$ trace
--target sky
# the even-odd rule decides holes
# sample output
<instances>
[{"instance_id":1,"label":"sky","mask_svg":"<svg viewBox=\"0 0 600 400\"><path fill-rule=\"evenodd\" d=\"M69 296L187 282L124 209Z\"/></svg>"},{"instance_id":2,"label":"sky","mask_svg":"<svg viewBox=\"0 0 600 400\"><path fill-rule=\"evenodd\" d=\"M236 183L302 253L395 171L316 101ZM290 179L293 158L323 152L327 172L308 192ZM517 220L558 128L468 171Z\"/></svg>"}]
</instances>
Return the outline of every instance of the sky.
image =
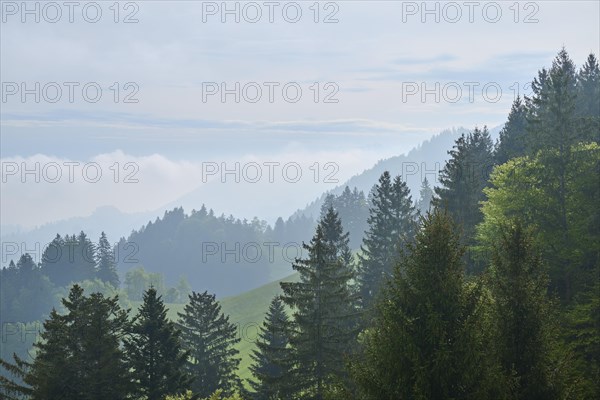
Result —
<instances>
[{"instance_id":1,"label":"sky","mask_svg":"<svg viewBox=\"0 0 600 400\"><path fill-rule=\"evenodd\" d=\"M130 1L62 2L0 1L0 37L0 153L2 169L0 217L4 228L17 226L26 229L57 220L90 214L99 207L112 206L126 213L156 210L205 185L240 179L239 199L223 199L230 209L221 211L249 218L255 215L271 221L278 215L285 216L383 158L401 154L440 131L451 127L498 126L504 122L516 94L528 94L530 81L542 67L549 67L556 53L564 46L579 68L589 53L600 53L599 1L475 2L327 1L270 2ZM245 194L259 189L265 200L242 205ZM249 185L257 178L263 185ZM218 210L221 204L206 204Z\"/></svg>"}]
</instances>

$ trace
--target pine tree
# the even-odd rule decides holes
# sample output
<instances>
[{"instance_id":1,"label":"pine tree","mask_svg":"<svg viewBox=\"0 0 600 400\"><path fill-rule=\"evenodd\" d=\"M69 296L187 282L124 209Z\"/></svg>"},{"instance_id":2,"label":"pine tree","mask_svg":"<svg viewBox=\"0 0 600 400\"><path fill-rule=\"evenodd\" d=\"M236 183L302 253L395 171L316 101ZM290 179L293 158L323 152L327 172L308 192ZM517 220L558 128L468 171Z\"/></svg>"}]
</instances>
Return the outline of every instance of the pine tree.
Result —
<instances>
[{"instance_id":1,"label":"pine tree","mask_svg":"<svg viewBox=\"0 0 600 400\"><path fill-rule=\"evenodd\" d=\"M374 325L365 331L363 352L352 364L351 369L362 398L379 400L414 399L487 399L490 379L486 375L489 366L482 358L485 353L479 333L478 318L479 289L465 285L462 257L464 250L455 231L455 225L446 212L437 209L423 218L423 227L416 233L415 243L409 244L394 271L392 279L377 303Z\"/></svg>"},{"instance_id":2,"label":"pine tree","mask_svg":"<svg viewBox=\"0 0 600 400\"><path fill-rule=\"evenodd\" d=\"M105 233L102 231L99 241L96 253L96 273L98 278L103 281L111 284L113 287L118 288L120 283L116 268L114 253L108 240Z\"/></svg>"},{"instance_id":3,"label":"pine tree","mask_svg":"<svg viewBox=\"0 0 600 400\"><path fill-rule=\"evenodd\" d=\"M448 152L451 157L447 162L440 174L440 180L441 186L435 188L434 206L446 209L463 231L462 243L468 246L475 245L475 226L481 222L483 215L480 209L480 202L485 199L483 189L488 185L488 181L493 165L492 142L488 131L486 127L481 130L477 128L472 132L457 139L452 150ZM479 265L471 254L467 254L465 258L468 272L478 272L484 267Z\"/></svg>"},{"instance_id":4,"label":"pine tree","mask_svg":"<svg viewBox=\"0 0 600 400\"><path fill-rule=\"evenodd\" d=\"M341 221L333 209L330 207L325 217L320 220L310 244L303 244L308 253L307 259L298 259L292 266L300 275L300 282L281 282L283 302L293 310L290 339L294 369L292 381L296 396L305 399L322 399L327 386L346 377L344 366L344 356L350 352L356 337L357 318L356 297L350 284L354 274L350 265L351 255L348 246L348 234L343 232Z\"/></svg>"},{"instance_id":5,"label":"pine tree","mask_svg":"<svg viewBox=\"0 0 600 400\"><path fill-rule=\"evenodd\" d=\"M189 357L186 366L188 372L194 380L191 387L194 393L202 397L207 397L220 388L230 394L241 385L235 374L240 361L234 345L240 341L236 336L236 328L222 312L220 304L215 300L215 295L192 292L189 296L189 302L185 305L183 313L178 313L179 318L178 322L181 329L184 346L189 352Z\"/></svg>"},{"instance_id":6,"label":"pine tree","mask_svg":"<svg viewBox=\"0 0 600 400\"><path fill-rule=\"evenodd\" d=\"M167 318L167 311L161 298L152 286L143 294L143 301L131 330L132 336L124 342L133 378L136 384L137 393L140 398L151 400L162 400L167 395L179 394L189 387L191 380L184 369L188 355L182 348L180 341L180 331L176 329L175 324Z\"/></svg>"},{"instance_id":7,"label":"pine tree","mask_svg":"<svg viewBox=\"0 0 600 400\"><path fill-rule=\"evenodd\" d=\"M259 338L256 343L257 349L253 351L251 356L254 362L250 369L256 380L249 382L254 391L252 398L256 400L275 400L292 398L292 369L289 344L289 320L280 297L275 297L271 303L264 322L259 334Z\"/></svg>"},{"instance_id":8,"label":"pine tree","mask_svg":"<svg viewBox=\"0 0 600 400\"><path fill-rule=\"evenodd\" d=\"M512 105L510 112L508 116L508 120L500 132L499 136L499 140L495 149L495 163L502 164L513 158L522 156L526 154L527 110L519 95Z\"/></svg>"},{"instance_id":9,"label":"pine tree","mask_svg":"<svg viewBox=\"0 0 600 400\"><path fill-rule=\"evenodd\" d=\"M33 390L32 400L53 399L80 400L127 399L131 389L129 373L120 340L128 331L129 325L127 311L120 309L117 297L105 298L101 293L93 293L88 297L84 296L81 287L75 285L71 288L68 298L62 300L67 312L64 316L53 310L49 319L44 322L44 329L41 335L42 340L34 344L37 350L36 357L25 380Z\"/></svg>"},{"instance_id":10,"label":"pine tree","mask_svg":"<svg viewBox=\"0 0 600 400\"><path fill-rule=\"evenodd\" d=\"M548 280L538 252L534 247L531 231L523 227L521 222L513 221L505 225L492 252L492 264L490 280L490 287L494 299L493 308L498 356L505 375L514 381L510 385L513 399L536 400L560 398L553 388L556 382L552 382L550 371L553 367L550 358L551 346L550 303L547 297Z\"/></svg>"},{"instance_id":11,"label":"pine tree","mask_svg":"<svg viewBox=\"0 0 600 400\"><path fill-rule=\"evenodd\" d=\"M395 262L404 242L411 237L416 212L406 183L399 176L392 181L390 174L386 171L381 176L372 193L368 222L369 227L363 239L363 243L359 257L358 278L361 298L365 307L369 307L385 281L391 274Z\"/></svg>"}]
</instances>

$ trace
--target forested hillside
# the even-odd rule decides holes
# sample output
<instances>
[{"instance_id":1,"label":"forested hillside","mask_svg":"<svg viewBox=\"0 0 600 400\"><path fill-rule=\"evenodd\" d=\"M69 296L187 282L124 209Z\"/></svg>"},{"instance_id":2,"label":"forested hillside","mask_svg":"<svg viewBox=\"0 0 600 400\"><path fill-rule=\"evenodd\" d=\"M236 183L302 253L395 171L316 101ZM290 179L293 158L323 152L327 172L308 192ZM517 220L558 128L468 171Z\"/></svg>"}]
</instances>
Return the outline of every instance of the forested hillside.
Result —
<instances>
[{"instance_id":1,"label":"forested hillside","mask_svg":"<svg viewBox=\"0 0 600 400\"><path fill-rule=\"evenodd\" d=\"M496 141L486 126L473 126L446 145L447 160L437 169L426 146L437 147L452 136L444 133L406 156L384 161L286 221L280 218L272 228L257 218L248 222L214 214L203 205L187 214L179 207L134 232L113 248L103 233L96 244L84 233L56 237L38 265L27 253L1 270L2 321L44 322L29 358L17 345L13 358L2 352L0 392L5 399L178 399L207 398L328 400L469 399L563 400L600 398L600 110L600 67L593 53L578 68L563 47L547 68L542 68L532 82L532 94L516 98ZM251 345L242 345L239 324L263 315ZM418 173L417 184L408 185L407 162L425 163L436 179ZM248 294L219 301L217 296L238 293L293 273L291 277ZM297 243L294 257L280 252L285 243ZM11 326L13 336L22 335L23 326ZM168 303L179 303L176 310L168 311ZM270 245L276 250L269 260Z\"/></svg>"}]
</instances>

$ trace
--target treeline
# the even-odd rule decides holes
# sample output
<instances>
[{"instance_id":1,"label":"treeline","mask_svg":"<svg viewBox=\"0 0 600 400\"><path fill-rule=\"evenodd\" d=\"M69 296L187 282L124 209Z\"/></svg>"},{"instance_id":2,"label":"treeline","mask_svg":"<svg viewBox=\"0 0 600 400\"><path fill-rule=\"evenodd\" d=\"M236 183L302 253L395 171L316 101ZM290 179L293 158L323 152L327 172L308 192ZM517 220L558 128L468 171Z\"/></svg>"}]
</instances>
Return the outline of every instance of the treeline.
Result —
<instances>
[{"instance_id":1,"label":"treeline","mask_svg":"<svg viewBox=\"0 0 600 400\"><path fill-rule=\"evenodd\" d=\"M170 303L184 303L192 289L185 277L181 277L175 287L167 287L161 274L147 272L140 266L127 272L125 276L123 291L119 289L121 284L117 270L118 253L103 231L97 243L93 243L83 231L78 235L57 235L44 249L40 262L36 262L29 253L23 254L16 263L12 259L8 266L0 269L0 323L27 323L42 320L48 316L52 306L60 306L60 298L66 296L73 283L77 283L88 291L100 292L107 295L120 293L121 305L127 305L129 300L141 301L143 292L151 286L155 287L159 294L164 294L166 301Z\"/></svg>"},{"instance_id":2,"label":"treeline","mask_svg":"<svg viewBox=\"0 0 600 400\"><path fill-rule=\"evenodd\" d=\"M326 202L305 253L292 264L300 277L297 282L281 282L282 294L272 300L253 355L251 390L246 390L234 373L239 363L232 326L210 294L193 293L176 323L168 321L162 300L150 288L136 317L132 321L114 299L95 294L85 297L77 286L65 301L66 314L51 313L36 358L30 365L17 357L3 366L23 381L2 380L4 392L37 398L53 398L47 390L72 389L72 395L63 398L162 398L167 395L206 396L219 388L249 399L545 399L596 399L600 397L600 229L600 149L600 70L593 54L578 72L565 50L560 51L549 70L542 70L534 81L532 97L516 100L498 143L493 143L485 127L459 137L440 175L440 186L435 188L431 208L424 202L431 194L424 182L421 199L416 205L403 178L384 172L369 195L367 224L358 255L351 253L349 233L340 217L343 208L334 198ZM120 380L110 374L119 370Z\"/></svg>"},{"instance_id":3,"label":"treeline","mask_svg":"<svg viewBox=\"0 0 600 400\"><path fill-rule=\"evenodd\" d=\"M136 315L131 318L129 309L124 309L119 305L118 296L106 297L100 293L92 293L86 296L80 286L74 284L69 294L62 302L66 311L63 315L53 310L44 325L40 340L35 343L36 358L30 363L14 354L12 363L1 359L0 363L15 379L0 377L0 389L4 399L28 398L33 400L62 399L137 399L162 400L169 395L178 395L190 390L197 396L206 397L220 390L230 393L242 390L242 385L236 375L239 359L233 345L240 340L236 335L236 328L223 313L213 294L192 292L182 313L178 313L177 323L167 318L167 311L155 288L150 288L144 293L143 302Z\"/></svg>"},{"instance_id":4,"label":"treeline","mask_svg":"<svg viewBox=\"0 0 600 400\"><path fill-rule=\"evenodd\" d=\"M314 221L306 217L299 217L285 221L279 218L273 227L255 218L251 221L215 215L212 209L207 209L204 205L198 210L193 210L187 215L182 208L176 208L165 213L163 217L150 222L139 230L133 231L129 237L120 241L118 248L120 254L128 254L125 246L132 243L136 245L135 257L137 264L133 264L124 258L118 260L119 271L127 271L137 265L143 265L146 270L163 274L167 279L167 284L175 285L174 279L178 276L187 276L192 286L206 288L220 296L234 295L254 288L273 280L273 276L286 276L289 272L289 263L286 259L285 245L298 247L314 227ZM290 250L290 256L294 257L294 251Z\"/></svg>"}]
</instances>

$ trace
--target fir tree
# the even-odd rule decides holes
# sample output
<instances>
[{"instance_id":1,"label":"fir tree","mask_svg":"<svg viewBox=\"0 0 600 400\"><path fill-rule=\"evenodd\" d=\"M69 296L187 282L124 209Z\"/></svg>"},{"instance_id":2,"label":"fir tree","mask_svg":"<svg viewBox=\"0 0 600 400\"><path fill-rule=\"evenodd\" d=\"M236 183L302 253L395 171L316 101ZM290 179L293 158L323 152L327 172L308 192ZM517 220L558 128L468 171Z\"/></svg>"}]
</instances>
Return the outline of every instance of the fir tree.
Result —
<instances>
[{"instance_id":1,"label":"fir tree","mask_svg":"<svg viewBox=\"0 0 600 400\"><path fill-rule=\"evenodd\" d=\"M282 282L283 302L293 310L292 331L290 337L294 367L292 380L294 393L302 399L322 399L328 385L339 380L345 379L344 356L350 352L356 336L357 317L356 298L350 285L353 275L350 263L351 256L348 246L348 234L343 232L341 221L333 209L329 208L327 213L317 226L315 234L310 243L304 246L308 253L307 259L298 259L293 267L300 275L300 282Z\"/></svg>"},{"instance_id":2,"label":"fir tree","mask_svg":"<svg viewBox=\"0 0 600 400\"><path fill-rule=\"evenodd\" d=\"M451 219L445 212L437 209L423 218L423 227L417 232L414 244L409 244L394 271L393 277L377 304L374 326L365 331L363 352L352 364L351 368L362 398L379 400L414 399L480 399L491 398L488 394L491 379L486 376L489 364L482 359L485 353L479 333L478 318L479 289L465 285L462 257L464 251Z\"/></svg>"},{"instance_id":3,"label":"fir tree","mask_svg":"<svg viewBox=\"0 0 600 400\"><path fill-rule=\"evenodd\" d=\"M103 281L109 283L115 288L119 288L119 279L116 268L114 253L104 231L102 232L99 241L96 254L96 273L98 278Z\"/></svg>"},{"instance_id":4,"label":"fir tree","mask_svg":"<svg viewBox=\"0 0 600 400\"><path fill-rule=\"evenodd\" d=\"M577 75L577 87L576 112L579 119L579 126L584 140L600 142L600 70L597 59L594 54L590 54L585 63Z\"/></svg>"},{"instance_id":5,"label":"fir tree","mask_svg":"<svg viewBox=\"0 0 600 400\"><path fill-rule=\"evenodd\" d=\"M161 298L152 286L143 294L143 302L134 321L131 331L132 335L125 343L129 364L139 397L150 400L162 400L167 395L179 394L189 387L191 380L184 369L188 354L183 350L180 341L180 331L176 329L175 324L167 319L167 311Z\"/></svg>"},{"instance_id":6,"label":"fir tree","mask_svg":"<svg viewBox=\"0 0 600 400\"><path fill-rule=\"evenodd\" d=\"M369 307L384 282L391 274L395 262L403 244L407 240L411 238L415 215L415 211L409 189L404 181L398 176L392 181L390 174L386 171L382 174L374 188L372 194L368 220L369 227L363 239L363 243L359 257L358 278L361 298L365 307Z\"/></svg>"},{"instance_id":7,"label":"fir tree","mask_svg":"<svg viewBox=\"0 0 600 400\"><path fill-rule=\"evenodd\" d=\"M457 139L452 150L448 152L451 157L447 162L440 174L440 180L441 186L435 188L434 206L446 209L463 231L463 244L472 247L475 243L475 226L481 222L483 215L480 209L480 202L485 199L483 189L488 185L488 181L493 165L492 142L488 131L486 127L481 130L477 128L472 132ZM467 271L472 272L479 272L482 268L471 255L467 254L465 258L467 263Z\"/></svg>"},{"instance_id":8,"label":"fir tree","mask_svg":"<svg viewBox=\"0 0 600 400\"><path fill-rule=\"evenodd\" d=\"M292 369L289 344L289 320L280 297L275 297L271 303L264 322L259 334L259 338L256 343L257 349L253 351L251 356L254 362L250 369L257 381L251 381L250 384L254 391L252 398L256 400L267 400L290 399L292 395Z\"/></svg>"},{"instance_id":9,"label":"fir tree","mask_svg":"<svg viewBox=\"0 0 600 400\"><path fill-rule=\"evenodd\" d=\"M538 252L533 245L532 233L523 227L518 220L505 225L492 252L492 264L490 280L490 287L494 299L493 306L498 357L505 375L514 381L509 386L512 390L511 398L516 399L540 400L560 398L552 386L558 386L551 378L551 346L550 303L546 296L548 281Z\"/></svg>"},{"instance_id":10,"label":"fir tree","mask_svg":"<svg viewBox=\"0 0 600 400\"><path fill-rule=\"evenodd\" d=\"M526 137L527 119L526 121L527 110L519 95L512 105L510 112L508 116L508 120L500 132L499 136L499 140L495 149L495 163L502 164L513 158L522 156L526 154Z\"/></svg>"},{"instance_id":11,"label":"fir tree","mask_svg":"<svg viewBox=\"0 0 600 400\"><path fill-rule=\"evenodd\" d=\"M434 192L428 181L426 177L422 182L420 192L420 196L416 208L420 215L424 215L430 211Z\"/></svg>"},{"instance_id":12,"label":"fir tree","mask_svg":"<svg viewBox=\"0 0 600 400\"><path fill-rule=\"evenodd\" d=\"M227 393L231 393L241 385L235 374L240 361L234 345L240 341L236 336L236 328L222 312L221 307L215 299L215 295L192 292L189 296L189 302L185 305L183 313L178 313L179 318L178 322L181 329L184 346L189 352L189 357L185 368L194 380L191 387L194 393L202 397L207 397L218 389L223 389Z\"/></svg>"},{"instance_id":13,"label":"fir tree","mask_svg":"<svg viewBox=\"0 0 600 400\"><path fill-rule=\"evenodd\" d=\"M128 331L129 322L126 311L121 309L118 304L118 298L105 298L101 293L94 293L87 297L83 295L83 290L75 284L71 289L68 298L62 300L67 312L64 316L53 310L49 319L44 322L44 329L41 335L42 340L36 343L37 354L25 381L33 389L32 400L63 399L83 400L120 399L127 399L131 390L129 373L120 340Z\"/></svg>"}]
</instances>

